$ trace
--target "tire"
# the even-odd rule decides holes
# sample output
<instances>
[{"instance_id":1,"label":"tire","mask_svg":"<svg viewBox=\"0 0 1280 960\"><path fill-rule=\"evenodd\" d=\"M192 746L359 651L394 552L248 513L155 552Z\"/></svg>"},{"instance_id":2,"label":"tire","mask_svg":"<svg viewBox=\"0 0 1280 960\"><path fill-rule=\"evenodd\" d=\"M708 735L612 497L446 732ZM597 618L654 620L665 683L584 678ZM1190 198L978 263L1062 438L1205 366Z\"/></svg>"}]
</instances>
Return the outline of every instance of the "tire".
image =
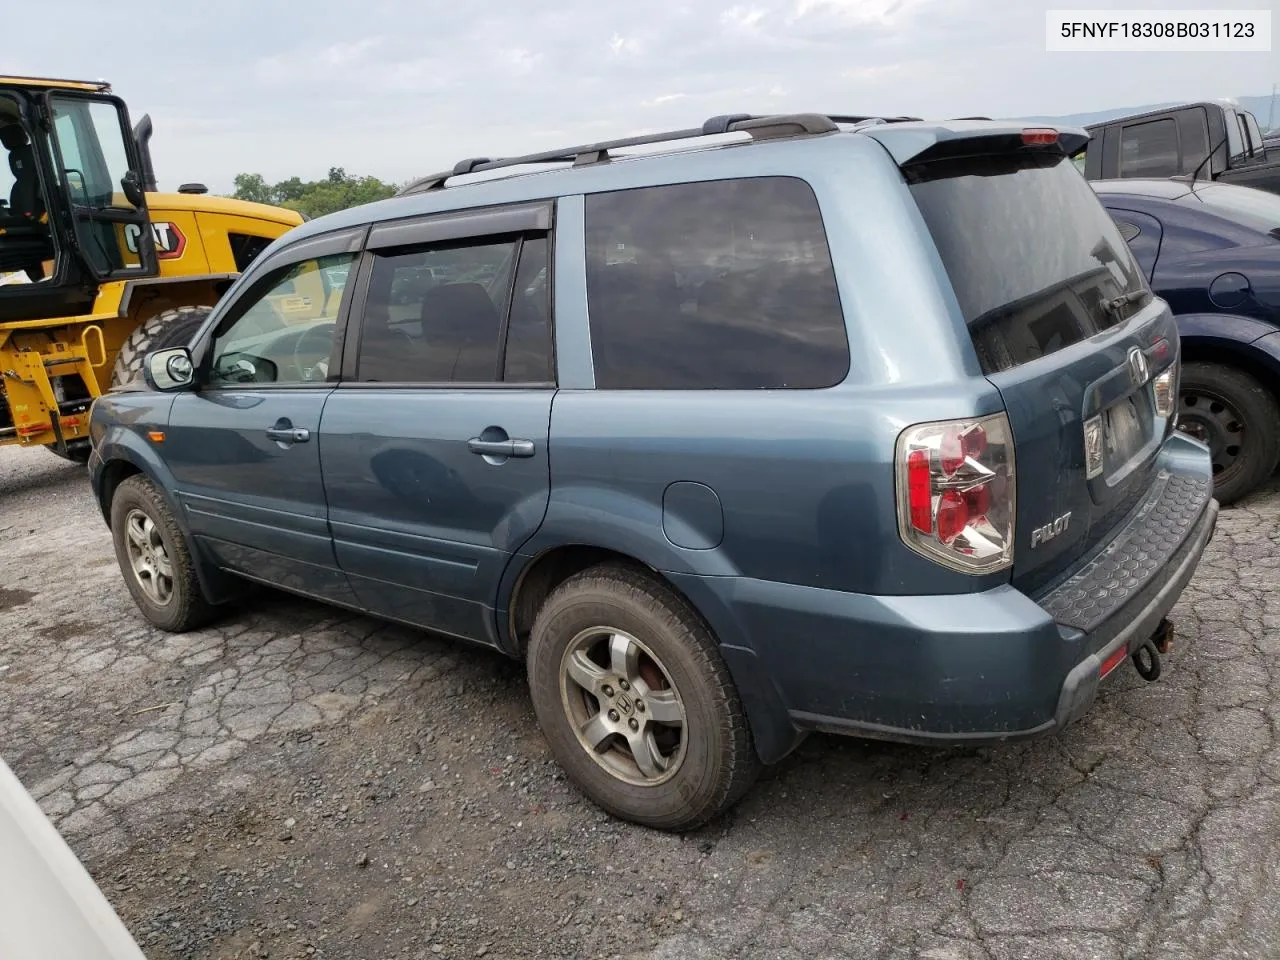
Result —
<instances>
[{"instance_id":1,"label":"tire","mask_svg":"<svg viewBox=\"0 0 1280 960\"><path fill-rule=\"evenodd\" d=\"M214 609L203 595L185 539L166 502L151 480L141 475L134 475L123 481L115 490L110 509L111 527L118 563L130 593L146 619L161 630L177 633L199 628L212 620ZM147 578L137 571L150 559L150 589L146 584ZM167 579L163 575L166 563L170 574ZM143 562L134 564L140 553ZM168 590L163 590L165 578L168 582Z\"/></svg>"},{"instance_id":2,"label":"tire","mask_svg":"<svg viewBox=\"0 0 1280 960\"><path fill-rule=\"evenodd\" d=\"M1186 363L1182 368L1179 403L1179 429L1210 446L1214 473L1214 495L1223 506L1234 503L1254 490L1270 476L1280 461L1280 407L1274 395L1252 376L1234 367L1213 363Z\"/></svg>"},{"instance_id":3,"label":"tire","mask_svg":"<svg viewBox=\"0 0 1280 960\"><path fill-rule=\"evenodd\" d=\"M145 320L129 337L122 346L113 368L111 386L119 386L141 377L143 360L148 352L166 347L187 345L213 308L208 306L184 306L161 312Z\"/></svg>"},{"instance_id":4,"label":"tire","mask_svg":"<svg viewBox=\"0 0 1280 960\"><path fill-rule=\"evenodd\" d=\"M558 763L595 804L619 818L661 830L680 831L696 828L731 808L754 782L760 770L743 705L711 634L691 607L664 584L630 567L610 564L591 568L570 578L552 592L536 617L526 659L534 713ZM609 659L614 646L634 656ZM592 695L571 674L576 675L597 690ZM628 743L646 743L638 755ZM647 757L648 773L635 757ZM594 752L587 745L588 739L600 745Z\"/></svg>"}]
</instances>

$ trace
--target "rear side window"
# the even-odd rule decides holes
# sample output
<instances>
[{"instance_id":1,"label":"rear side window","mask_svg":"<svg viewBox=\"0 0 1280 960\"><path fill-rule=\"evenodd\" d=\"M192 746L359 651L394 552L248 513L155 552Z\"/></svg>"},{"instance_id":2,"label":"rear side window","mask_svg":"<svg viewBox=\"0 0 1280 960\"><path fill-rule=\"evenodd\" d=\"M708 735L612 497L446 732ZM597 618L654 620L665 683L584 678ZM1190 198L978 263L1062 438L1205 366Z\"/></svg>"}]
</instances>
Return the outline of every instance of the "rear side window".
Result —
<instances>
[{"instance_id":1,"label":"rear side window","mask_svg":"<svg viewBox=\"0 0 1280 960\"><path fill-rule=\"evenodd\" d=\"M1180 173L1185 174L1196 173L1209 154L1208 125L1206 112L1202 106L1177 112L1181 150L1181 162Z\"/></svg>"},{"instance_id":2,"label":"rear side window","mask_svg":"<svg viewBox=\"0 0 1280 960\"><path fill-rule=\"evenodd\" d=\"M1127 242L1131 242L1139 236L1141 232L1140 228L1135 224L1116 218L1115 221L1123 239Z\"/></svg>"},{"instance_id":3,"label":"rear side window","mask_svg":"<svg viewBox=\"0 0 1280 960\"><path fill-rule=\"evenodd\" d=\"M1120 173L1122 177L1170 176L1179 172L1179 150L1177 126L1173 118L1166 118L1122 127L1120 155Z\"/></svg>"},{"instance_id":4,"label":"rear side window","mask_svg":"<svg viewBox=\"0 0 1280 960\"><path fill-rule=\"evenodd\" d=\"M832 263L816 197L807 183L794 178L767 177L662 186L588 196L586 203L587 284L596 384L601 389L713 389L826 388L843 381L849 370L849 349Z\"/></svg>"},{"instance_id":5,"label":"rear side window","mask_svg":"<svg viewBox=\"0 0 1280 960\"><path fill-rule=\"evenodd\" d=\"M1144 279L1119 230L1090 187L1065 157L1023 155L936 162L906 169L910 188L932 235L955 292L984 372L991 373L1032 361L1087 338L1124 320L1148 298Z\"/></svg>"},{"instance_id":6,"label":"rear side window","mask_svg":"<svg viewBox=\"0 0 1280 960\"><path fill-rule=\"evenodd\" d=\"M552 380L546 236L514 236L414 248L380 250L375 254L360 332L356 379L365 382L434 384L511 382L547 382ZM509 357L504 362L504 343Z\"/></svg>"}]
</instances>

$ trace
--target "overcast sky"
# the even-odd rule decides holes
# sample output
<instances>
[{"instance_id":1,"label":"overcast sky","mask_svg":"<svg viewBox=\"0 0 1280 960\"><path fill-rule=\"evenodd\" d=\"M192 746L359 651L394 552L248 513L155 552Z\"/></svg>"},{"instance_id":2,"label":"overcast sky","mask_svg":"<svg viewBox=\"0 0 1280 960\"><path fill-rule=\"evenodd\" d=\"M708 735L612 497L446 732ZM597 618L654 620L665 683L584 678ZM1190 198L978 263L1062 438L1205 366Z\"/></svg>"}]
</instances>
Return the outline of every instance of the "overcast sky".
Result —
<instances>
[{"instance_id":1,"label":"overcast sky","mask_svg":"<svg viewBox=\"0 0 1280 960\"><path fill-rule=\"evenodd\" d=\"M805 110L946 116L1063 114L1179 99L1266 94L1280 77L1280 54L1052 54L1045 51L1045 8L1120 6L1105 2L1017 0L494 0L169 0L58 0L7 5L4 71L111 81L136 118L149 111L157 125L153 148L161 188L196 179L223 193L238 171L260 172L269 180L322 177L332 165L398 182L446 167L462 157L523 152L648 130L688 126L717 113ZM1275 0L1129 0L1123 7L1264 9Z\"/></svg>"}]
</instances>

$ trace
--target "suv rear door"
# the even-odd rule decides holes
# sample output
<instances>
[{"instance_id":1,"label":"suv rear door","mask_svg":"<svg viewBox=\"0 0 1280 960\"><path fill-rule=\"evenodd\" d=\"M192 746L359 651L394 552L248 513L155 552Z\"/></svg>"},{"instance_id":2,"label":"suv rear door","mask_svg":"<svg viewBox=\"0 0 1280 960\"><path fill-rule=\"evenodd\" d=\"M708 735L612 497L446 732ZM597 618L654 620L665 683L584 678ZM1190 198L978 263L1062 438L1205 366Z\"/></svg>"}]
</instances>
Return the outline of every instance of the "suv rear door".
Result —
<instances>
[{"instance_id":1,"label":"suv rear door","mask_svg":"<svg viewBox=\"0 0 1280 960\"><path fill-rule=\"evenodd\" d=\"M1059 149L1039 149L996 137L938 157L904 165L910 189L934 239L985 374L1003 396L1015 441L1017 521L1013 583L1028 592L1037 592L1104 539L1149 487L1155 456L1170 426L1154 409L1152 377L1175 360L1177 329L1165 303L1153 297L1123 238L1085 180ZM1086 470L1086 423L1101 428L1102 460L1097 476Z\"/></svg>"}]
</instances>

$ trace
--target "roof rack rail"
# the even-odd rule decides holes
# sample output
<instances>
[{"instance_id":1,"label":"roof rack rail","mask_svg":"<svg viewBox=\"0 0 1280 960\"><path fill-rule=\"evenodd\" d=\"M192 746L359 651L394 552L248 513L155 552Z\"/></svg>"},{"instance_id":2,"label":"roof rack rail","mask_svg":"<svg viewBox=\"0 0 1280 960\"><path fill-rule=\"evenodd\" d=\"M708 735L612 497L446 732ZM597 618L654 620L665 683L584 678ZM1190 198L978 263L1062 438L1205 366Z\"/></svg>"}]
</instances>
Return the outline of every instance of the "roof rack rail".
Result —
<instances>
[{"instance_id":1,"label":"roof rack rail","mask_svg":"<svg viewBox=\"0 0 1280 960\"><path fill-rule=\"evenodd\" d=\"M449 179L457 176L517 166L551 163L572 163L575 167L611 161L611 151L629 147L642 146L737 132L746 133L756 140L772 139L787 136L824 134L839 131L835 119L821 114L791 114L758 116L746 114L735 114L712 117L697 127L636 136L565 148L540 153L504 158L472 158L461 161L449 170L418 179L401 189L397 195L419 194L442 188Z\"/></svg>"}]
</instances>

